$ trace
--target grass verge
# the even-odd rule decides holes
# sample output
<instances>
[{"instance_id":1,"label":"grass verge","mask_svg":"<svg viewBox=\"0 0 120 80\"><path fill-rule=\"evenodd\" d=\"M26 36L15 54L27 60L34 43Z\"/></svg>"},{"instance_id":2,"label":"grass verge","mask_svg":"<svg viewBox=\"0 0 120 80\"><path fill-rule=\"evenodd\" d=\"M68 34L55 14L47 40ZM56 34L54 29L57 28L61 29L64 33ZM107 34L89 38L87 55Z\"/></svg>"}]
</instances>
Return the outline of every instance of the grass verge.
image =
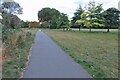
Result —
<instances>
[{"instance_id":1,"label":"grass verge","mask_svg":"<svg viewBox=\"0 0 120 80\"><path fill-rule=\"evenodd\" d=\"M116 32L109 32L111 33L103 32L87 32L71 31L53 30L44 30L44 32L60 45L64 51L65 51L78 63L83 66L83 68L87 70L94 78L118 78L118 33Z\"/></svg>"},{"instance_id":2,"label":"grass verge","mask_svg":"<svg viewBox=\"0 0 120 80\"><path fill-rule=\"evenodd\" d=\"M12 49L12 52L10 54L10 58L5 61L2 66L2 78L20 78L21 75L20 75L24 68L25 68L25 64L27 60L27 56L29 55L29 51L32 45L35 35L35 34L37 30L38 29L23 29L22 31L28 32L26 34L26 36L27 37L23 38L24 37L20 31L15 33L16 34L20 33L19 34L19 36L17 38L18 42L16 44L18 45L14 46L16 45L13 46L13 44L9 46L13 47L8 49ZM12 42L14 40L13 38ZM15 41L14 42L15 44Z\"/></svg>"}]
</instances>

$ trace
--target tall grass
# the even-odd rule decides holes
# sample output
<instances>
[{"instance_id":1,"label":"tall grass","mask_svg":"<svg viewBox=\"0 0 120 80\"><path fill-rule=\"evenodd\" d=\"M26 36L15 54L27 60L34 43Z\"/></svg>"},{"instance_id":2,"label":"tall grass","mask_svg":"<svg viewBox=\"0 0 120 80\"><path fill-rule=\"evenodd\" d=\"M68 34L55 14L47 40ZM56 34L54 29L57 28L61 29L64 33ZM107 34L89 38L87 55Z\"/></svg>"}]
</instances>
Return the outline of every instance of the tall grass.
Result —
<instances>
[{"instance_id":1,"label":"tall grass","mask_svg":"<svg viewBox=\"0 0 120 80\"><path fill-rule=\"evenodd\" d=\"M3 51L3 57L4 59L7 55L7 57L4 62L2 67L3 67L2 73L2 77L5 78L20 78L21 74L22 71L24 70L26 61L27 61L27 56L29 55L29 51L32 45L34 38L35 34L37 30L31 29L32 30L24 29L11 29L11 33L12 32L9 36L7 34L7 40L6 38L5 43Z\"/></svg>"}]
</instances>

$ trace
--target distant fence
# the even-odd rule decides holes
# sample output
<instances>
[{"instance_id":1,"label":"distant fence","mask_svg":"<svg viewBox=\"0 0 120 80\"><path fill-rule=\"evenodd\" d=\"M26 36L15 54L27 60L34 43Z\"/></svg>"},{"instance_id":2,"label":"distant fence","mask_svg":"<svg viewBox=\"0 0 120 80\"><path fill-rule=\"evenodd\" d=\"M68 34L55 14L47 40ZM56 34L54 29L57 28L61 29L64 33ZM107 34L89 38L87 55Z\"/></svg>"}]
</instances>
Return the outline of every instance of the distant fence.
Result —
<instances>
[{"instance_id":1,"label":"distant fence","mask_svg":"<svg viewBox=\"0 0 120 80\"><path fill-rule=\"evenodd\" d=\"M71 28L84 28L88 29L90 27L87 27L79 25L75 25L70 27ZM107 26L97 27L94 26L90 28L97 29L107 29ZM111 29L117 29L119 28L115 26L111 26Z\"/></svg>"}]
</instances>

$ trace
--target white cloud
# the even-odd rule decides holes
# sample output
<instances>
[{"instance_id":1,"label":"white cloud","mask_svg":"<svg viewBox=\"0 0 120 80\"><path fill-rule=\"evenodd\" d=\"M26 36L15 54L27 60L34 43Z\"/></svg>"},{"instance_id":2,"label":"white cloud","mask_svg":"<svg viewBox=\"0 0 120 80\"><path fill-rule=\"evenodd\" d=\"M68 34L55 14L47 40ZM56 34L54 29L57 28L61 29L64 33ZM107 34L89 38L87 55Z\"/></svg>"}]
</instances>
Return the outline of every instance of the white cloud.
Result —
<instances>
[{"instance_id":1,"label":"white cloud","mask_svg":"<svg viewBox=\"0 0 120 80\"><path fill-rule=\"evenodd\" d=\"M23 15L18 15L21 19L25 21L26 20L33 21L37 21L38 19L37 20L37 15L38 11L45 7L55 8L56 9L60 11L61 12L68 14L68 15L70 19L73 15L73 14L75 11L79 6L79 4L83 6L87 4L89 1L90 0L14 0L17 2L23 7ZM103 8L106 9L110 7L116 7L117 9L118 1L120 0L95 0L96 2L103 3Z\"/></svg>"}]
</instances>

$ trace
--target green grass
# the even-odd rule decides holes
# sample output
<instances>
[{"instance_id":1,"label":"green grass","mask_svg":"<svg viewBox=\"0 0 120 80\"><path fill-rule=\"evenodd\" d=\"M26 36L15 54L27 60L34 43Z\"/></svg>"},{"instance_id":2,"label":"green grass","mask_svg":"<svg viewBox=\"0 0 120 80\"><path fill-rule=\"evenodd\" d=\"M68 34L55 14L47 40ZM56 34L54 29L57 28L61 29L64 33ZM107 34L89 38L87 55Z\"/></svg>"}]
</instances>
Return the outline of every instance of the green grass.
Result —
<instances>
[{"instance_id":1,"label":"green grass","mask_svg":"<svg viewBox=\"0 0 120 80\"><path fill-rule=\"evenodd\" d=\"M71 31L53 30L44 30L44 32L59 44L62 48L65 51L78 63L82 65L84 69L85 69L95 78L118 78L118 35L117 31L111 32L110 33L104 32L99 32L95 31L95 32L82 31L83 32L75 31Z\"/></svg>"},{"instance_id":2,"label":"green grass","mask_svg":"<svg viewBox=\"0 0 120 80\"><path fill-rule=\"evenodd\" d=\"M29 29L29 33L31 33L31 35L29 34L30 35L29 38L20 44L19 43L19 47L18 45L14 50L13 48L13 52L11 54L10 59L9 59L3 64L2 69L3 67L2 72L2 78L20 78L21 74L21 73L25 67L25 64L27 60L27 56L29 55L29 52L33 42L35 35L35 34L37 30L38 29ZM26 30L28 30L27 28Z\"/></svg>"}]
</instances>

